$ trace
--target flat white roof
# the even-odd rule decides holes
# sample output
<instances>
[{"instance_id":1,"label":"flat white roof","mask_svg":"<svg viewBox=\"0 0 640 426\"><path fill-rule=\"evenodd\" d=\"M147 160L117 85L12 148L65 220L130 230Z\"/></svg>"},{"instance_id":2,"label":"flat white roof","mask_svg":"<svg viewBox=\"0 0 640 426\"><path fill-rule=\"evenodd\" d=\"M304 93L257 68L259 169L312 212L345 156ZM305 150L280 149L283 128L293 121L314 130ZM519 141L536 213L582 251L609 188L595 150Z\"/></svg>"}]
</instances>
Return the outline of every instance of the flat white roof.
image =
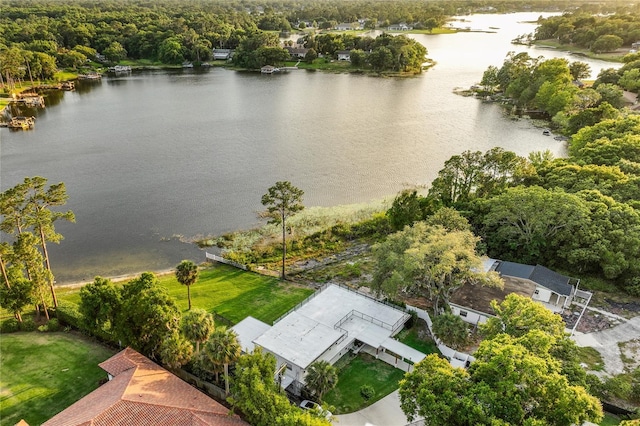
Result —
<instances>
[{"instance_id":1,"label":"flat white roof","mask_svg":"<svg viewBox=\"0 0 640 426\"><path fill-rule=\"evenodd\" d=\"M392 326L402 319L405 314L403 311L386 305L371 298L335 285L331 285L319 293L313 298L299 308L297 312L324 324L332 327L353 310L363 313Z\"/></svg>"},{"instance_id":2,"label":"flat white roof","mask_svg":"<svg viewBox=\"0 0 640 426\"><path fill-rule=\"evenodd\" d=\"M255 344L262 347L292 363L304 369L338 340L342 337L343 333L340 331L311 319L294 311L277 323L263 334L254 340Z\"/></svg>"},{"instance_id":3,"label":"flat white roof","mask_svg":"<svg viewBox=\"0 0 640 426\"><path fill-rule=\"evenodd\" d=\"M332 285L312 296L307 302L275 324L271 329L255 339L254 343L304 369L332 347L344 335L349 335L345 342L358 339L374 347L378 347L393 334L392 329L405 321L408 315L402 311L355 292ZM345 321L337 327L338 322Z\"/></svg>"},{"instance_id":4,"label":"flat white roof","mask_svg":"<svg viewBox=\"0 0 640 426\"><path fill-rule=\"evenodd\" d=\"M251 353L254 349L254 340L272 327L269 325L250 316L230 328L237 333L237 338L243 351L246 353Z\"/></svg>"}]
</instances>

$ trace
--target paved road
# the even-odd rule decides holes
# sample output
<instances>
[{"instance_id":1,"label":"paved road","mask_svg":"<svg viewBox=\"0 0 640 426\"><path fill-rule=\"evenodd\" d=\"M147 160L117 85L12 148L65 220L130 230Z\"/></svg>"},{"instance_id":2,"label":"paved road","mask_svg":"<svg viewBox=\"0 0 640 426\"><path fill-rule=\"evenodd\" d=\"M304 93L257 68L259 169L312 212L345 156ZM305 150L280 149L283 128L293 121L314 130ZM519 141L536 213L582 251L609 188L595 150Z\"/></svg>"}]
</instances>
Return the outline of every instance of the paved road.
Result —
<instances>
[{"instance_id":1,"label":"paved road","mask_svg":"<svg viewBox=\"0 0 640 426\"><path fill-rule=\"evenodd\" d=\"M409 423L404 414L400 408L400 403L398 391L397 390L374 404L364 409L354 413L336 416L336 421L333 423L338 426L404 426Z\"/></svg>"},{"instance_id":2,"label":"paved road","mask_svg":"<svg viewBox=\"0 0 640 426\"><path fill-rule=\"evenodd\" d=\"M602 355L605 365L605 371L609 374L613 375L622 373L624 370L624 365L621 359L621 352L618 343L640 338L640 315L613 328L592 333L584 334L577 334L573 336L578 346L589 346L594 348Z\"/></svg>"}]
</instances>

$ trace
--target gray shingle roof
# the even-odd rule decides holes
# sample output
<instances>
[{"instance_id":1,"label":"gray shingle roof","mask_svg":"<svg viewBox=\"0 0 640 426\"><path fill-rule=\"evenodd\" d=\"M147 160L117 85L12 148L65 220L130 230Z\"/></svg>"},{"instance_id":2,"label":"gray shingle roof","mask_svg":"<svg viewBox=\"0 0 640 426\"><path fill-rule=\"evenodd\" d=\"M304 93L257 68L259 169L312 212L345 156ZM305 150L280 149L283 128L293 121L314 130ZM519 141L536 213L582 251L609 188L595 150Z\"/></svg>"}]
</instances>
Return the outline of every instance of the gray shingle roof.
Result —
<instances>
[{"instance_id":1,"label":"gray shingle roof","mask_svg":"<svg viewBox=\"0 0 640 426\"><path fill-rule=\"evenodd\" d=\"M571 295L573 286L569 284L571 278L558 273L540 265L532 266L513 262L501 261L496 269L501 275L527 279L532 281L558 294L567 296Z\"/></svg>"}]
</instances>

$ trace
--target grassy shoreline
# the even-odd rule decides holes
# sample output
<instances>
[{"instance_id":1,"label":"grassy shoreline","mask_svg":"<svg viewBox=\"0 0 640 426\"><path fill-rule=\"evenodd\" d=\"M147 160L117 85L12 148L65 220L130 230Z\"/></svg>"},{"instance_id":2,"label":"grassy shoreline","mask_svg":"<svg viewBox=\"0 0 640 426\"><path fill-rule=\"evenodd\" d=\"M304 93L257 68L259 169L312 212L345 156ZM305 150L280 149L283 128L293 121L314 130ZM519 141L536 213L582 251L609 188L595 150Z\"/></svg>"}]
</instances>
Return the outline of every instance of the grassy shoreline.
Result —
<instances>
[{"instance_id":1,"label":"grassy shoreline","mask_svg":"<svg viewBox=\"0 0 640 426\"><path fill-rule=\"evenodd\" d=\"M540 40L534 42L533 45L542 48L549 48L554 50L570 52L573 55L585 57L592 59L601 60L614 63L622 63L622 59L628 52L628 50L622 51L622 49L617 49L619 51L599 54L592 52L588 49L581 48L573 46L564 45L554 40Z\"/></svg>"}]
</instances>

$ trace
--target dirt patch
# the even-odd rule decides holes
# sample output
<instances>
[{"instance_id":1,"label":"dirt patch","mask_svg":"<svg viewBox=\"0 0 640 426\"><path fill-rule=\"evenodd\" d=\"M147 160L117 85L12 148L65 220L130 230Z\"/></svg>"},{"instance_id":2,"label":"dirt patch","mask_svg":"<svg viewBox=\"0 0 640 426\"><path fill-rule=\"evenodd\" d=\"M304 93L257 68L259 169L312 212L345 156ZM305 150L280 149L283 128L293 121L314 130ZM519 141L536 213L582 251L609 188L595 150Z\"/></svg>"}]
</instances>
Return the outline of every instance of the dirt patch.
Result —
<instances>
[{"instance_id":1,"label":"dirt patch","mask_svg":"<svg viewBox=\"0 0 640 426\"><path fill-rule=\"evenodd\" d=\"M640 367L640 338L624 342L618 343L621 351L621 359L625 365L625 369L631 371L639 367Z\"/></svg>"},{"instance_id":2,"label":"dirt patch","mask_svg":"<svg viewBox=\"0 0 640 426\"><path fill-rule=\"evenodd\" d=\"M581 319L580 317L580 310L573 310L571 311L567 310L562 316L566 324L567 328L572 329L575 325L577 320L580 318L580 320L576 329L579 332L586 333L590 333L608 329L620 324L620 320L611 317L594 311L586 310Z\"/></svg>"},{"instance_id":3,"label":"dirt patch","mask_svg":"<svg viewBox=\"0 0 640 426\"><path fill-rule=\"evenodd\" d=\"M640 313L640 303L636 302L621 302L613 300L609 298L605 298L605 300L609 305L608 311L618 315L622 315L626 313L631 312Z\"/></svg>"}]
</instances>

